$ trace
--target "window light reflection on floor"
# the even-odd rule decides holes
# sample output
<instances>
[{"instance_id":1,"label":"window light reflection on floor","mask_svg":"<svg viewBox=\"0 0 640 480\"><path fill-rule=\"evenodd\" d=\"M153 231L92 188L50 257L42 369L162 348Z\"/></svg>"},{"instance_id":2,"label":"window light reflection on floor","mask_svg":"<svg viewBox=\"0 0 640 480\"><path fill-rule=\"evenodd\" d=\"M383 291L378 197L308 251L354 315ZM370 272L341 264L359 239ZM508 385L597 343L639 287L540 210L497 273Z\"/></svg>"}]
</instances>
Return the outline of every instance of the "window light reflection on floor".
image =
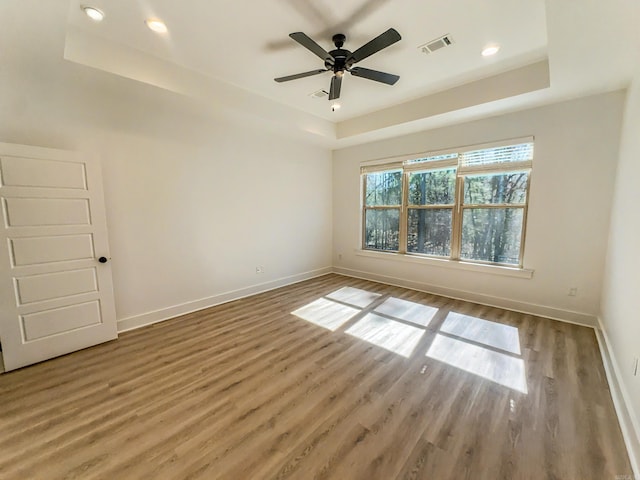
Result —
<instances>
[{"instance_id":1,"label":"window light reflection on floor","mask_svg":"<svg viewBox=\"0 0 640 480\"><path fill-rule=\"evenodd\" d=\"M353 287L343 287L327 295L326 298L334 300L360 308L365 308L378 299L382 295Z\"/></svg>"},{"instance_id":2,"label":"window light reflection on floor","mask_svg":"<svg viewBox=\"0 0 640 480\"><path fill-rule=\"evenodd\" d=\"M343 287L292 312L292 314L304 320L332 331L340 329L360 312L367 314L347 329L345 333L405 357L410 357L424 334L424 329L432 320L439 309L418 303L391 297L379 305L371 313L366 313L366 308L372 308L382 295L353 287Z\"/></svg>"},{"instance_id":3,"label":"window light reflection on floor","mask_svg":"<svg viewBox=\"0 0 640 480\"><path fill-rule=\"evenodd\" d=\"M377 307L375 308L374 312L380 313L394 318L425 327L429 324L437 312L437 308L432 307L409 301L400 299L394 297L390 297Z\"/></svg>"},{"instance_id":4,"label":"window light reflection on floor","mask_svg":"<svg viewBox=\"0 0 640 480\"><path fill-rule=\"evenodd\" d=\"M469 340L512 353L520 355L521 353L518 329L515 327L485 320L453 312L449 312L440 330L445 333Z\"/></svg>"},{"instance_id":5,"label":"window light reflection on floor","mask_svg":"<svg viewBox=\"0 0 640 480\"><path fill-rule=\"evenodd\" d=\"M324 298L320 298L292 312L292 314L304 320L332 331L335 331L357 314L361 310L356 308L350 307Z\"/></svg>"},{"instance_id":6,"label":"window light reflection on floor","mask_svg":"<svg viewBox=\"0 0 640 480\"><path fill-rule=\"evenodd\" d=\"M504 386L526 394L527 390L524 361L523 359L501 353L476 345L437 334L434 339L426 355L431 358L497 383Z\"/></svg>"},{"instance_id":7,"label":"window light reflection on floor","mask_svg":"<svg viewBox=\"0 0 640 480\"><path fill-rule=\"evenodd\" d=\"M374 313L369 313L344 332L407 358L409 358L425 332L423 329L404 324L381 316Z\"/></svg>"}]
</instances>

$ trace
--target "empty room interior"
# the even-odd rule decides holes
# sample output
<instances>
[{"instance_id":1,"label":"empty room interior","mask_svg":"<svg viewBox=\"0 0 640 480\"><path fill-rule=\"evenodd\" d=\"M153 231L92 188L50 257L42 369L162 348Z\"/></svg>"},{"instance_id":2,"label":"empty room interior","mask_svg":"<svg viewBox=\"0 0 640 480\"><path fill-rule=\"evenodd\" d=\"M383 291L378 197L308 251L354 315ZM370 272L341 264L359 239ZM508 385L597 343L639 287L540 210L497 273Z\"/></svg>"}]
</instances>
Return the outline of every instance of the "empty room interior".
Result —
<instances>
[{"instance_id":1,"label":"empty room interior","mask_svg":"<svg viewBox=\"0 0 640 480\"><path fill-rule=\"evenodd\" d=\"M1 0L0 5L0 373L0 479L309 479L640 480L640 213L640 2L629 0L451 0L271 0L251 2L212 0Z\"/></svg>"}]
</instances>

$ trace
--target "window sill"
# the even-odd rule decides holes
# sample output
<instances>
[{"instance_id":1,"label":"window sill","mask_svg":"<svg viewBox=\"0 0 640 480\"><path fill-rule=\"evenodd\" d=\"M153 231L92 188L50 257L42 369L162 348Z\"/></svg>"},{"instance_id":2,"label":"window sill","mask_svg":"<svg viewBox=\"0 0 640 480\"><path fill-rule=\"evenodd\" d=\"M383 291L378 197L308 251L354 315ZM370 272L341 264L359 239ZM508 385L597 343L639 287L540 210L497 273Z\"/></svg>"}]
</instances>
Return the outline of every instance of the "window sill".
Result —
<instances>
[{"instance_id":1,"label":"window sill","mask_svg":"<svg viewBox=\"0 0 640 480\"><path fill-rule=\"evenodd\" d=\"M520 278L529 279L533 277L534 270L514 267L480 264L454 260L441 259L408 254L401 254L389 252L382 252L359 249L355 249L355 254L359 256L384 260L404 262L446 268L484 273L498 275Z\"/></svg>"}]
</instances>

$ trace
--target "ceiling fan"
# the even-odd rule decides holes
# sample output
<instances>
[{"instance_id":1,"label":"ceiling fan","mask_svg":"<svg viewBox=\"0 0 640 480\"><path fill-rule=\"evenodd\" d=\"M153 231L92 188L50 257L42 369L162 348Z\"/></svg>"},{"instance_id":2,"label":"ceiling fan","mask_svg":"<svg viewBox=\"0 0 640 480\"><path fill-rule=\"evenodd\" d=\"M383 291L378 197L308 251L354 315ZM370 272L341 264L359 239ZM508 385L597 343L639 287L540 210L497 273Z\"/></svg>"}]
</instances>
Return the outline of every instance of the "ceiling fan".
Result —
<instances>
[{"instance_id":1,"label":"ceiling fan","mask_svg":"<svg viewBox=\"0 0 640 480\"><path fill-rule=\"evenodd\" d=\"M333 75L330 86L329 101L340 98L341 83L344 73L348 72L356 76L390 85L394 85L399 80L399 76L353 65L400 40L401 36L394 28L389 29L353 52L342 48L346 39L345 34L335 34L332 39L336 49L329 52L325 50L307 35L301 32L296 32L288 35L293 39L316 55L324 61L324 68L273 79L277 82L284 82L332 71Z\"/></svg>"}]
</instances>

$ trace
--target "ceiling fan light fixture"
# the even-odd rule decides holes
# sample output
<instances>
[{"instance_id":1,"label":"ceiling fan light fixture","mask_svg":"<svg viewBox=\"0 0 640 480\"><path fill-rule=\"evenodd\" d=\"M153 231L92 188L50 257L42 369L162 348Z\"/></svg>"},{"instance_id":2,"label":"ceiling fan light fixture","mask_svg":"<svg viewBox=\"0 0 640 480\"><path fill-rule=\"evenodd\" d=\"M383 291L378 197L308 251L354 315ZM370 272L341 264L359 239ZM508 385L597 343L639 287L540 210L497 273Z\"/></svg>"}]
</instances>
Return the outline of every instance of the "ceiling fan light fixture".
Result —
<instances>
[{"instance_id":1,"label":"ceiling fan light fixture","mask_svg":"<svg viewBox=\"0 0 640 480\"><path fill-rule=\"evenodd\" d=\"M487 57L495 55L500 49L500 46L496 44L492 45L489 45L484 48L481 53L482 57Z\"/></svg>"},{"instance_id":2,"label":"ceiling fan light fixture","mask_svg":"<svg viewBox=\"0 0 640 480\"><path fill-rule=\"evenodd\" d=\"M155 18L151 18L146 20L145 21L145 22L148 28L157 33L164 34L168 32L168 29L166 25L162 20Z\"/></svg>"},{"instance_id":3,"label":"ceiling fan light fixture","mask_svg":"<svg viewBox=\"0 0 640 480\"><path fill-rule=\"evenodd\" d=\"M85 15L95 22L100 22L104 19L105 15L102 11L96 8L91 6L86 6L84 5L80 7L85 14Z\"/></svg>"}]
</instances>

